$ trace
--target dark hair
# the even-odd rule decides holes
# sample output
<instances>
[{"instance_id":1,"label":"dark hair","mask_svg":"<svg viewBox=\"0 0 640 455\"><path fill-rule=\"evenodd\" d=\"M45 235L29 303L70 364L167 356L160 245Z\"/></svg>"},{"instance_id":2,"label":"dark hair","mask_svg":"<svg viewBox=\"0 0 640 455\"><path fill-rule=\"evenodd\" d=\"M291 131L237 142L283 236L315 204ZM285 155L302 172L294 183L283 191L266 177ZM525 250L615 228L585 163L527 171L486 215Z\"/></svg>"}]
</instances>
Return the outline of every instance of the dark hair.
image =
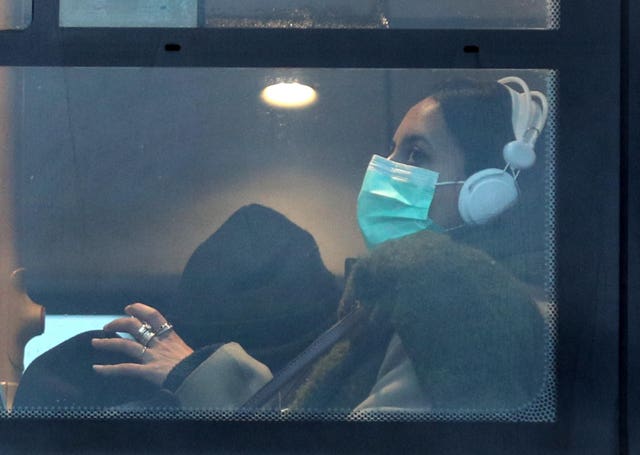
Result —
<instances>
[{"instance_id":1,"label":"dark hair","mask_svg":"<svg viewBox=\"0 0 640 455\"><path fill-rule=\"evenodd\" d=\"M502 151L505 144L514 140L511 118L512 111L511 100L508 90L500 83L493 81L481 81L466 79L447 80L441 84L431 96L435 100L439 103L440 109L451 134L456 139L464 154L465 164L465 172L467 176L485 168L503 166Z\"/></svg>"},{"instance_id":2,"label":"dark hair","mask_svg":"<svg viewBox=\"0 0 640 455\"><path fill-rule=\"evenodd\" d=\"M515 139L511 119L512 109L511 98L507 89L497 81L482 81L463 79L445 81L430 97L437 101L450 133L457 141L463 152L465 161L465 172L467 176L488 167L499 168L503 166L502 150L505 144ZM545 238L541 223L533 221L544 216L544 207L533 204L531 200L525 201L521 199L517 205L487 225L466 227L452 232L452 238L458 241L481 249L500 261L521 279L532 284L540 284L544 281L545 265Z\"/></svg>"}]
</instances>

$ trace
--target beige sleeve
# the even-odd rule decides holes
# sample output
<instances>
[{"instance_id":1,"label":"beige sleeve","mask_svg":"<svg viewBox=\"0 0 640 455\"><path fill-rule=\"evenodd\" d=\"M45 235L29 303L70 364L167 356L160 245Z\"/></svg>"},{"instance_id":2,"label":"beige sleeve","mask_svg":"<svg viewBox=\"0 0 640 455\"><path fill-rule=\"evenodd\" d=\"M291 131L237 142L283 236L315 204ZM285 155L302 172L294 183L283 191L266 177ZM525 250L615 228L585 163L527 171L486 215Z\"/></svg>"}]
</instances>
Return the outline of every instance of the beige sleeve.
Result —
<instances>
[{"instance_id":1,"label":"beige sleeve","mask_svg":"<svg viewBox=\"0 0 640 455\"><path fill-rule=\"evenodd\" d=\"M269 368L252 357L237 343L229 343L222 346L196 368L184 381L175 392L182 406L186 408L205 409L236 409L274 377Z\"/></svg>"},{"instance_id":2,"label":"beige sleeve","mask_svg":"<svg viewBox=\"0 0 640 455\"><path fill-rule=\"evenodd\" d=\"M395 333L391 340L379 372L377 380L368 397L354 409L353 413L362 415L371 412L378 412L383 411L388 412L414 410L428 411L431 407L427 398L421 388L413 366L405 351L399 336Z\"/></svg>"}]
</instances>

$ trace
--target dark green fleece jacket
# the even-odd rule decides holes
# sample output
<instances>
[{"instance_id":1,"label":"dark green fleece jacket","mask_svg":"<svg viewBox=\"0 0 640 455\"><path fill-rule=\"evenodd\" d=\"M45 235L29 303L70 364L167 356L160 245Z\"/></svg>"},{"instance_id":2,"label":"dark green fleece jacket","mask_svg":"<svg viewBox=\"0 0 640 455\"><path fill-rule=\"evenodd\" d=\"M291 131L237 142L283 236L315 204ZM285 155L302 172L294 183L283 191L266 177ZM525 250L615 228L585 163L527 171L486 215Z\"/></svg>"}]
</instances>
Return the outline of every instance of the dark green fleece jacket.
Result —
<instances>
[{"instance_id":1,"label":"dark green fleece jacket","mask_svg":"<svg viewBox=\"0 0 640 455\"><path fill-rule=\"evenodd\" d=\"M392 335L397 334L416 374L422 396L427 397L431 411L501 411L522 409L535 400L542 390L545 373L545 323L528 287L498 262L479 250L453 242L448 236L424 231L404 238L387 242L358 261L348 279L340 305L341 315L358 306L366 310L367 318L316 361L298 374L295 380L285 386L272 406L301 410L351 410L368 397L378 378L378 374ZM206 387L206 381L187 378L190 396L197 398L196 387ZM261 372L260 381L268 380L269 376ZM221 374L212 367L210 375ZM244 376L251 370L243 367Z\"/></svg>"}]
</instances>

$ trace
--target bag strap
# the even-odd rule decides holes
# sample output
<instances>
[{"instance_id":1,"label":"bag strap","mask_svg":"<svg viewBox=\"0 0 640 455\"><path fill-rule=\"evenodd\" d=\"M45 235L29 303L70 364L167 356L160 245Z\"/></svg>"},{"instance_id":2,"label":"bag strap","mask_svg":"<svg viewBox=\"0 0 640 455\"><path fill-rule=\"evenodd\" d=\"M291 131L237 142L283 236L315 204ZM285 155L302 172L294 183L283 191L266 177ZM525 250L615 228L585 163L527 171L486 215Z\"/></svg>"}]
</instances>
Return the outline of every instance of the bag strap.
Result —
<instances>
[{"instance_id":1,"label":"bag strap","mask_svg":"<svg viewBox=\"0 0 640 455\"><path fill-rule=\"evenodd\" d=\"M245 411L258 409L264 406L277 392L302 371L325 353L339 341L355 326L362 320L367 313L362 307L357 307L343 318L322 334L308 347L291 361L277 373L271 381L266 384L245 402L239 409Z\"/></svg>"}]
</instances>

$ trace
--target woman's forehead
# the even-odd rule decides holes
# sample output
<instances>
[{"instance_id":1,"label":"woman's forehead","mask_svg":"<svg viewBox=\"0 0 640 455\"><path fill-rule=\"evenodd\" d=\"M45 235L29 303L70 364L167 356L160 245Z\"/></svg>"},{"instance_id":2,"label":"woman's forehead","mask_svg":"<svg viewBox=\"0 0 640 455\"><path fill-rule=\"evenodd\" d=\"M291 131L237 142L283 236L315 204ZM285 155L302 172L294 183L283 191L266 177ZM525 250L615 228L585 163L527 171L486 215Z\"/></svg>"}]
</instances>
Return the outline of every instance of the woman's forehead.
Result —
<instances>
[{"instance_id":1,"label":"woman's forehead","mask_svg":"<svg viewBox=\"0 0 640 455\"><path fill-rule=\"evenodd\" d=\"M409 111L414 111L418 114L423 115L428 115L430 112L439 110L439 102L432 97L428 97L415 104Z\"/></svg>"},{"instance_id":2,"label":"woman's forehead","mask_svg":"<svg viewBox=\"0 0 640 455\"><path fill-rule=\"evenodd\" d=\"M398 129L397 134L402 136L411 135L417 135L424 134L435 129L440 129L444 127L444 121L439 108L439 103L432 98L426 98L415 105L411 107L403 119Z\"/></svg>"}]
</instances>

